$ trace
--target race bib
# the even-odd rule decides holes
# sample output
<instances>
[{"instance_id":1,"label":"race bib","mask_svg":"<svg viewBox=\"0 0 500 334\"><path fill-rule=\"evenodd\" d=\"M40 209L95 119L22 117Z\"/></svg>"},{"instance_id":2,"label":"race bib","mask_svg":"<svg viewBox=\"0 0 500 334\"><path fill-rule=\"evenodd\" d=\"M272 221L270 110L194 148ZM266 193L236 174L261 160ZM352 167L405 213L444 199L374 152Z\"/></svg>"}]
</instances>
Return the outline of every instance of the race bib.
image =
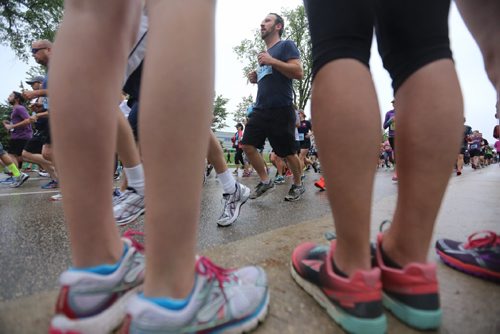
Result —
<instances>
[{"instance_id":1,"label":"race bib","mask_svg":"<svg viewBox=\"0 0 500 334\"><path fill-rule=\"evenodd\" d=\"M256 71L257 75L257 82L259 82L264 77L273 73L272 68L270 65L266 65L262 66L259 66Z\"/></svg>"},{"instance_id":2,"label":"race bib","mask_svg":"<svg viewBox=\"0 0 500 334\"><path fill-rule=\"evenodd\" d=\"M299 141L304 141L305 139L305 137L303 133L299 133Z\"/></svg>"}]
</instances>

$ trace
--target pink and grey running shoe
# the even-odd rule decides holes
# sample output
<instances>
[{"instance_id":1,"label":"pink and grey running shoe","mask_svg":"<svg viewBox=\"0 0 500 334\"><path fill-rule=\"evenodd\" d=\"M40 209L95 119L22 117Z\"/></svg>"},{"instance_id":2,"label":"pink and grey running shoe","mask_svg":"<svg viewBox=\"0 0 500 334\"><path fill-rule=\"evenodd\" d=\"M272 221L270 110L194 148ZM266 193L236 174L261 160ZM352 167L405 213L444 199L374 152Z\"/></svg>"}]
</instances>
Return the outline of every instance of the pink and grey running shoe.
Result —
<instances>
[{"instance_id":1,"label":"pink and grey running shoe","mask_svg":"<svg viewBox=\"0 0 500 334\"><path fill-rule=\"evenodd\" d=\"M469 236L467 242L463 242L446 239L439 239L435 245L437 253L445 264L453 268L463 272L469 274L493 281L500 282L500 236L494 232L490 231L480 231Z\"/></svg>"},{"instance_id":2,"label":"pink and grey running shoe","mask_svg":"<svg viewBox=\"0 0 500 334\"><path fill-rule=\"evenodd\" d=\"M291 273L294 280L324 308L332 319L349 333L385 333L387 329L387 322L383 310L380 271L377 267L367 271L358 270L349 277L342 277L334 272L332 260L337 241L333 240L330 247L315 244L310 242L304 243L296 247L292 255L291 266Z\"/></svg>"}]
</instances>

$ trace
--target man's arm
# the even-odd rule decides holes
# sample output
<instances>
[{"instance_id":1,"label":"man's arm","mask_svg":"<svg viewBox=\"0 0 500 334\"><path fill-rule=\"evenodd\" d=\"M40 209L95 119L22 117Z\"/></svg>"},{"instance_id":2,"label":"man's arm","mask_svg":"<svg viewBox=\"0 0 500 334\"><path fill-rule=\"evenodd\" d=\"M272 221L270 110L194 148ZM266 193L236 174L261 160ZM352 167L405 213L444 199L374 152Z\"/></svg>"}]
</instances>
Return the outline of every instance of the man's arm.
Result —
<instances>
[{"instance_id":1,"label":"man's arm","mask_svg":"<svg viewBox=\"0 0 500 334\"><path fill-rule=\"evenodd\" d=\"M23 95L26 99L31 100L35 98L48 96L47 95L48 90L46 89L38 89L40 90L29 91L25 91L23 94Z\"/></svg>"},{"instance_id":2,"label":"man's arm","mask_svg":"<svg viewBox=\"0 0 500 334\"><path fill-rule=\"evenodd\" d=\"M280 60L272 57L268 52L261 52L258 57L259 64L264 65L269 65L280 72L288 78L293 79L301 80L303 77L303 71L302 64L300 59L289 59L286 63Z\"/></svg>"}]
</instances>

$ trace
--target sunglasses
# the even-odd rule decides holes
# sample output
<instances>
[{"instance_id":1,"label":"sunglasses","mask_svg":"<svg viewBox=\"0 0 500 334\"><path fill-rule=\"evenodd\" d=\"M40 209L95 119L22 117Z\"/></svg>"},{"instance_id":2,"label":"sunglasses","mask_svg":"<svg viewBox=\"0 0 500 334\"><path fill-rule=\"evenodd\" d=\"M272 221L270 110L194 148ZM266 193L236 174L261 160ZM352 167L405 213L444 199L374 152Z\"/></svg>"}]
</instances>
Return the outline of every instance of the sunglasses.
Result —
<instances>
[{"instance_id":1,"label":"sunglasses","mask_svg":"<svg viewBox=\"0 0 500 334\"><path fill-rule=\"evenodd\" d=\"M32 48L31 50L32 54L35 54L39 51L45 49L47 49L47 47L43 47L41 48Z\"/></svg>"}]
</instances>

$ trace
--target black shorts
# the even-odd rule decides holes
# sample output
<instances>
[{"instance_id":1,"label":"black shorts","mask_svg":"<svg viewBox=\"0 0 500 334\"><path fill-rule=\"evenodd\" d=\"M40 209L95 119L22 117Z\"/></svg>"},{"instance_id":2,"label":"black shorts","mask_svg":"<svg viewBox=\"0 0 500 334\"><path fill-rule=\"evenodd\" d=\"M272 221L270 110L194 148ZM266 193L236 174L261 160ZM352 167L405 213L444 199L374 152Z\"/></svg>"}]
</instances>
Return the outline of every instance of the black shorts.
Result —
<instances>
[{"instance_id":1,"label":"black shorts","mask_svg":"<svg viewBox=\"0 0 500 334\"><path fill-rule=\"evenodd\" d=\"M22 152L28 141L27 139L10 139L9 143L9 147L8 152L13 155L20 156L22 155Z\"/></svg>"},{"instance_id":2,"label":"black shorts","mask_svg":"<svg viewBox=\"0 0 500 334\"><path fill-rule=\"evenodd\" d=\"M139 104L137 100L132 107L130 112L128 116L128 121L132 129L135 140L138 141L138 120L139 114L138 116L139 108Z\"/></svg>"},{"instance_id":3,"label":"black shorts","mask_svg":"<svg viewBox=\"0 0 500 334\"><path fill-rule=\"evenodd\" d=\"M30 153L35 154L41 154L43 145L44 145L44 138L38 135L34 135L32 139L28 141L24 148L24 150Z\"/></svg>"},{"instance_id":4,"label":"black shorts","mask_svg":"<svg viewBox=\"0 0 500 334\"><path fill-rule=\"evenodd\" d=\"M273 150L279 157L284 157L296 154L295 128L296 120L295 112L292 106L288 107L272 109L254 109L252 116L247 123L242 141L242 145L249 145L258 148L263 147L267 137Z\"/></svg>"},{"instance_id":5,"label":"black shorts","mask_svg":"<svg viewBox=\"0 0 500 334\"><path fill-rule=\"evenodd\" d=\"M388 140L390 144L393 151L394 153L395 151L395 137L388 137Z\"/></svg>"},{"instance_id":6,"label":"black shorts","mask_svg":"<svg viewBox=\"0 0 500 334\"><path fill-rule=\"evenodd\" d=\"M355 59L369 67L370 52L374 26L376 32L378 47L384 66L388 71L392 79L392 85L395 93L409 76L425 65L437 60L445 58L452 58L448 34L448 16L450 0L428 0L412 1L390 0L341 0L327 1L305 0L304 4L307 12L312 43L313 69L313 78L322 67L333 60L344 58Z\"/></svg>"},{"instance_id":7,"label":"black shorts","mask_svg":"<svg viewBox=\"0 0 500 334\"><path fill-rule=\"evenodd\" d=\"M308 149L308 151L311 147L311 141L308 139L298 142L300 143L300 149Z\"/></svg>"},{"instance_id":8,"label":"black shorts","mask_svg":"<svg viewBox=\"0 0 500 334\"><path fill-rule=\"evenodd\" d=\"M481 151L478 149L473 149L469 150L470 157L474 157L479 156L481 155Z\"/></svg>"},{"instance_id":9,"label":"black shorts","mask_svg":"<svg viewBox=\"0 0 500 334\"><path fill-rule=\"evenodd\" d=\"M466 150L467 152L467 148L466 146L462 146L460 149L460 153L458 154L465 155Z\"/></svg>"}]
</instances>

